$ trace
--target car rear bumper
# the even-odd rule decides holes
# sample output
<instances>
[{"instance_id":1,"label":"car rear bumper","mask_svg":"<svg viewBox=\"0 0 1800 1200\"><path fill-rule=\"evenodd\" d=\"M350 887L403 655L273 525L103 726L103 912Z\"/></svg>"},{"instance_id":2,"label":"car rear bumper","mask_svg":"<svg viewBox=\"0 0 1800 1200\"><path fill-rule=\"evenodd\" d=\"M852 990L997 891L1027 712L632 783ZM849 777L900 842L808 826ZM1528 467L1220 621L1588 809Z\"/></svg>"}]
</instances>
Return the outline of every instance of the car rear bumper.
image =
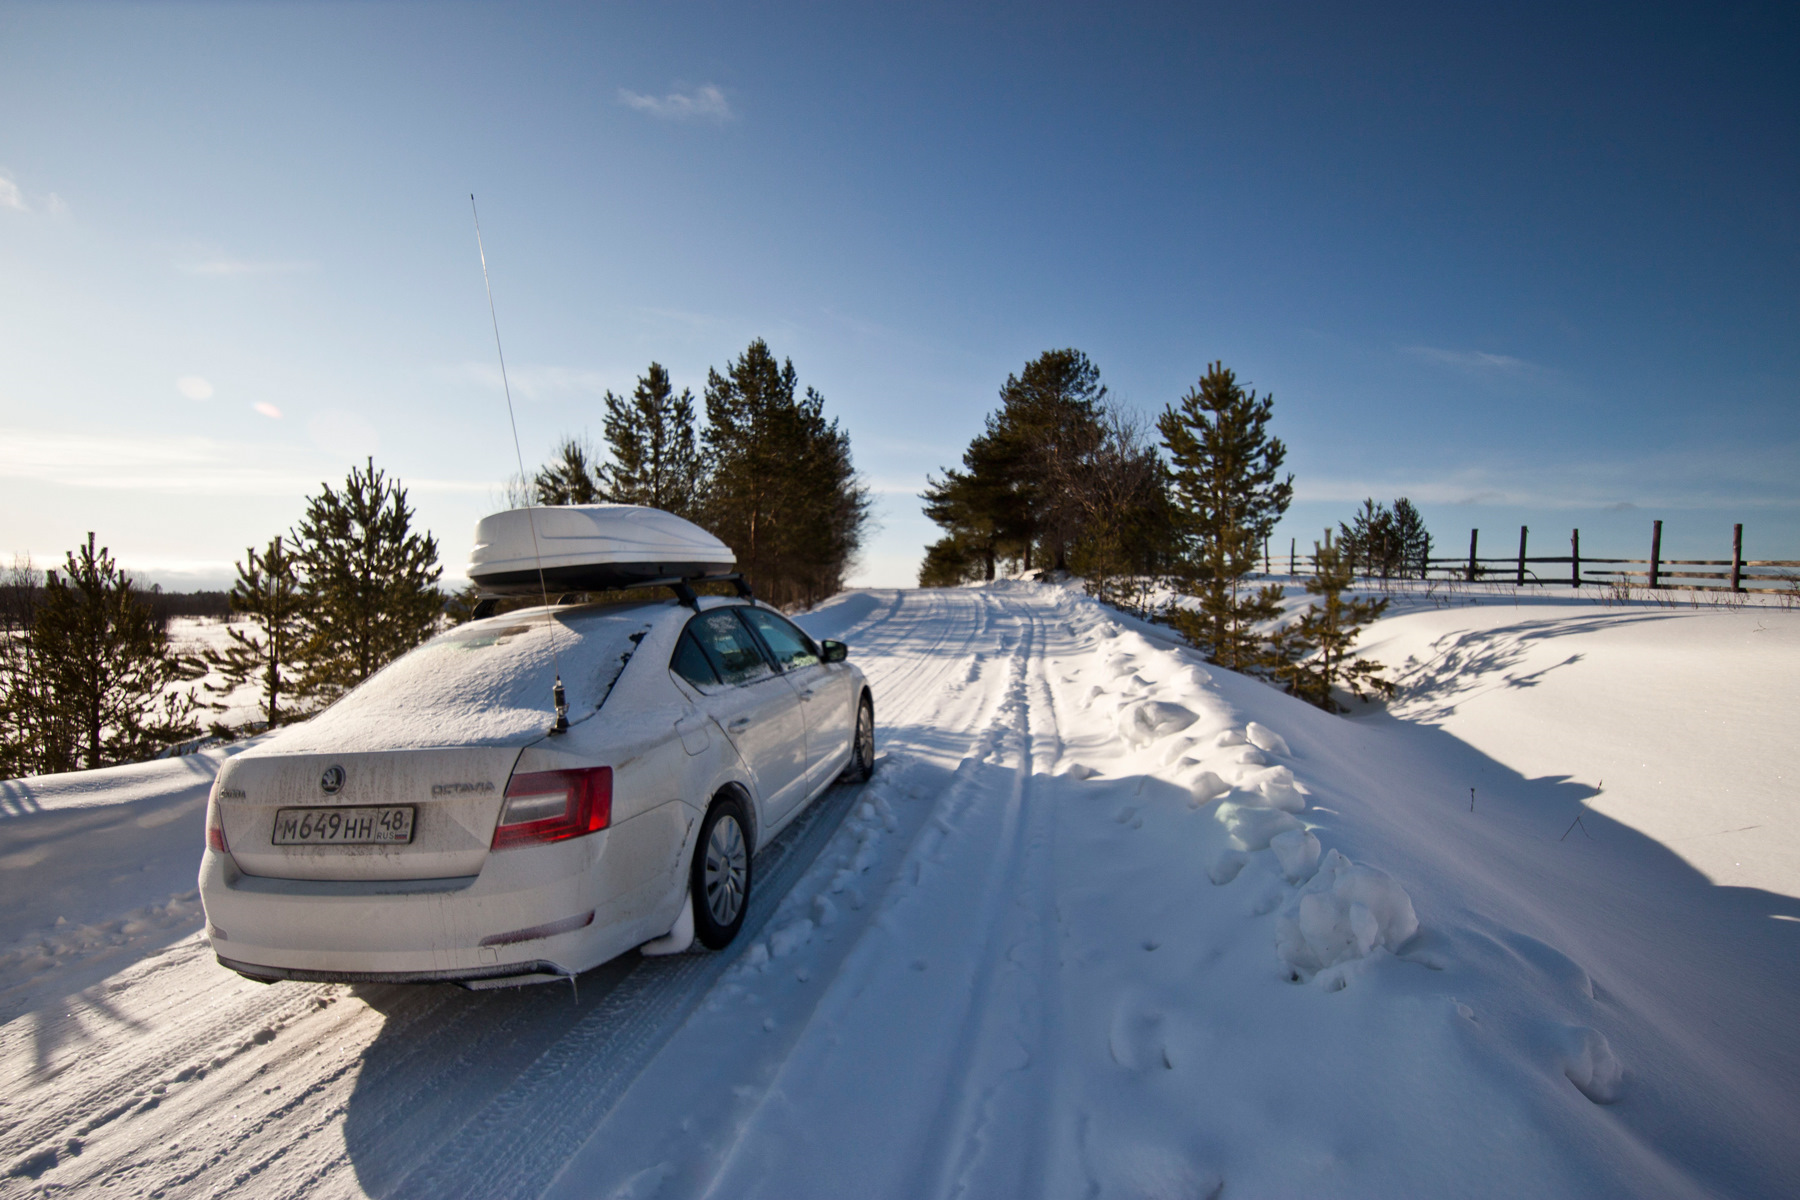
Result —
<instances>
[{"instance_id":1,"label":"car rear bumper","mask_svg":"<svg viewBox=\"0 0 1800 1200\"><path fill-rule=\"evenodd\" d=\"M213 948L222 964L251 978L359 982L464 981L532 975L566 976L605 960L643 940L632 921L622 923L615 905L596 904L594 867L605 850L606 832L562 842L494 853L477 876L434 880L293 880L244 875L226 853L206 851L198 880Z\"/></svg>"}]
</instances>

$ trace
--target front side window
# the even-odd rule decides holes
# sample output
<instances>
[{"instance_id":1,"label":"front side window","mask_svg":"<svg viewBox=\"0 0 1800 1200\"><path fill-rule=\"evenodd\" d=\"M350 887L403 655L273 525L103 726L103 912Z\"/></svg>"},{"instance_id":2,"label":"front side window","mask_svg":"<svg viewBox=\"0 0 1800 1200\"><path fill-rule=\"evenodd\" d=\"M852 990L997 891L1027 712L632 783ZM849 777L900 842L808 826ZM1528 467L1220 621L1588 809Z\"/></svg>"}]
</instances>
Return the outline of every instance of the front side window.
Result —
<instances>
[{"instance_id":1,"label":"front side window","mask_svg":"<svg viewBox=\"0 0 1800 1200\"><path fill-rule=\"evenodd\" d=\"M710 661L722 683L734 685L748 683L774 673L771 664L766 660L751 633L738 618L734 608L723 608L703 613L692 619L687 628Z\"/></svg>"},{"instance_id":2,"label":"front side window","mask_svg":"<svg viewBox=\"0 0 1800 1200\"><path fill-rule=\"evenodd\" d=\"M784 670L791 670L816 664L821 661L818 649L804 633L783 618L761 609L745 607L739 610L744 619L755 627Z\"/></svg>"}]
</instances>

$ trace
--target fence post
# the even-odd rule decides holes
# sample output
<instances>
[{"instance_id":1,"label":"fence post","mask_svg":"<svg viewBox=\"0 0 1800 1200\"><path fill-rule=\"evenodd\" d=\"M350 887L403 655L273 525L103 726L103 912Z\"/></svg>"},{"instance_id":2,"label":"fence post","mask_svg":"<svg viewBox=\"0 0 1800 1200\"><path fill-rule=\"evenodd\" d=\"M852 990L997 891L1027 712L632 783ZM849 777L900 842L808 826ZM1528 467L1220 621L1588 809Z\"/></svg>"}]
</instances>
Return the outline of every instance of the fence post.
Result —
<instances>
[{"instance_id":1,"label":"fence post","mask_svg":"<svg viewBox=\"0 0 1800 1200\"><path fill-rule=\"evenodd\" d=\"M1477 549L1478 529L1472 529L1470 542L1467 578L1469 582L1474 582L1478 576Z\"/></svg>"},{"instance_id":2,"label":"fence post","mask_svg":"<svg viewBox=\"0 0 1800 1200\"><path fill-rule=\"evenodd\" d=\"M1266 534L1263 541L1264 575L1272 574L1271 570L1269 555L1269 539Z\"/></svg>"},{"instance_id":3,"label":"fence post","mask_svg":"<svg viewBox=\"0 0 1800 1200\"><path fill-rule=\"evenodd\" d=\"M1660 572L1660 544L1662 533L1663 521L1659 519L1653 521L1653 535L1651 553L1651 560L1649 566L1649 587L1654 589L1660 586L1659 580Z\"/></svg>"},{"instance_id":4,"label":"fence post","mask_svg":"<svg viewBox=\"0 0 1800 1200\"><path fill-rule=\"evenodd\" d=\"M1522 587L1525 583L1525 563L1528 527L1523 525L1521 527L1517 566L1516 586Z\"/></svg>"},{"instance_id":5,"label":"fence post","mask_svg":"<svg viewBox=\"0 0 1800 1200\"><path fill-rule=\"evenodd\" d=\"M1733 592L1738 592L1743 590L1740 585L1742 562L1742 538L1743 524L1734 524L1733 545L1733 558L1730 585Z\"/></svg>"},{"instance_id":6,"label":"fence post","mask_svg":"<svg viewBox=\"0 0 1800 1200\"><path fill-rule=\"evenodd\" d=\"M1571 549L1571 586L1577 588L1581 585L1580 570L1579 528L1572 530Z\"/></svg>"},{"instance_id":7,"label":"fence post","mask_svg":"<svg viewBox=\"0 0 1800 1200\"><path fill-rule=\"evenodd\" d=\"M1297 538L1291 536L1290 541L1290 577L1297 575L1297 563L1296 554Z\"/></svg>"}]
</instances>

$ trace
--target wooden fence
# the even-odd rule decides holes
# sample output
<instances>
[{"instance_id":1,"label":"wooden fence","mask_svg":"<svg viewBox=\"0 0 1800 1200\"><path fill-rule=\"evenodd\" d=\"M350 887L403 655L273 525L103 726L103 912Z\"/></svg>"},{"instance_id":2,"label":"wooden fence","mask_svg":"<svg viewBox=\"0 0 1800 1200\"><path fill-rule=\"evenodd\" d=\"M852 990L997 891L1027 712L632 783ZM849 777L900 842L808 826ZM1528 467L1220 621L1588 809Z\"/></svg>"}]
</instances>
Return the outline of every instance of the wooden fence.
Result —
<instances>
[{"instance_id":1,"label":"wooden fence","mask_svg":"<svg viewBox=\"0 0 1800 1200\"><path fill-rule=\"evenodd\" d=\"M1743 524L1734 524L1730 558L1713 560L1665 559L1661 552L1663 520L1654 520L1648 559L1582 556L1579 528L1571 531L1568 554L1552 556L1529 555L1529 528L1521 525L1517 553L1506 557L1484 557L1479 554L1479 529L1472 529L1467 556L1429 558L1422 575L1415 564L1394 577L1511 584L1522 587L1540 585L1647 587L1657 589L1751 593L1782 593L1800 590L1800 560L1752 560L1743 558ZM1302 567L1312 570L1312 556L1298 556L1295 543L1290 541L1289 574L1298 574ZM1265 547L1265 569L1273 568ZM1687 568L1722 568L1713 570L1693 570ZM1359 574L1368 569L1358 563Z\"/></svg>"}]
</instances>

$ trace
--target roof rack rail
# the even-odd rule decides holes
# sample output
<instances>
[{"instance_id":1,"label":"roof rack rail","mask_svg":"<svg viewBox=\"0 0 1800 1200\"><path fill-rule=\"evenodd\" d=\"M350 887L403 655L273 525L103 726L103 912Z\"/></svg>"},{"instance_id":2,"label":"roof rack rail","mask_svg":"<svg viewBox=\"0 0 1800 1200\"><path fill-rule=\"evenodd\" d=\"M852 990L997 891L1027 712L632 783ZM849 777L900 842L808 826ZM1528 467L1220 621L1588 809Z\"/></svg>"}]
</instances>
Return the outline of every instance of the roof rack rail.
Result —
<instances>
[{"instance_id":1,"label":"roof rack rail","mask_svg":"<svg viewBox=\"0 0 1800 1200\"><path fill-rule=\"evenodd\" d=\"M625 591L656 587L668 587L680 603L697 611L699 598L694 589L696 584L732 583L739 598L755 600L753 586L740 572L717 575L673 576L636 581L612 590ZM492 616L500 601L509 596L491 593L480 595L471 612L471 619L477 620ZM577 592L564 592L557 597L557 604L571 603L574 596L586 594Z\"/></svg>"}]
</instances>

